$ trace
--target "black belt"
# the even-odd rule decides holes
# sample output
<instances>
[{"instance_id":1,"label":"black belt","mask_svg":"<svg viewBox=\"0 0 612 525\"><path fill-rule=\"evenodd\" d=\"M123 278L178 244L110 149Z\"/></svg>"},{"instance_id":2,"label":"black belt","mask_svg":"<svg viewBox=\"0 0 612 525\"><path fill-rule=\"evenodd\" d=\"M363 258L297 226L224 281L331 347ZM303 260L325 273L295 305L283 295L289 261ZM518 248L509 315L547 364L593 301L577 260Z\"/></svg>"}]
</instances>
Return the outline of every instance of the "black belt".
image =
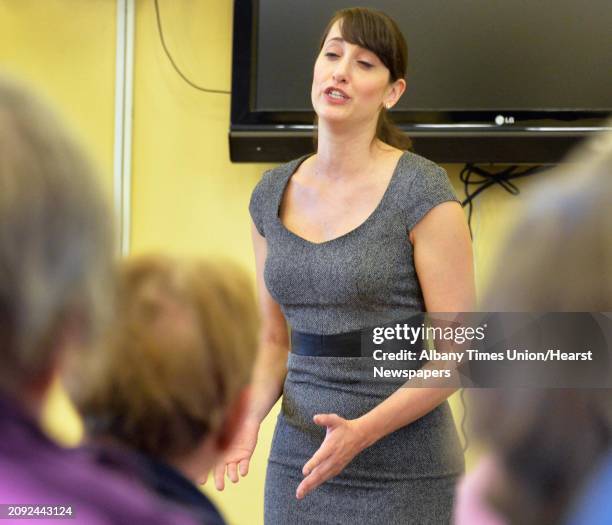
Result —
<instances>
[{"instance_id":1,"label":"black belt","mask_svg":"<svg viewBox=\"0 0 612 525\"><path fill-rule=\"evenodd\" d=\"M373 350L380 347L372 342L372 329L365 329L337 334L325 335L308 333L292 330L291 337L292 353L303 356L330 357L371 357ZM416 326L420 325L424 320L425 313L416 313L407 319L385 323L379 326L390 326L406 324ZM407 347L407 342L400 340L385 341L385 351L396 351ZM420 342L416 346L420 348L422 346Z\"/></svg>"},{"instance_id":2,"label":"black belt","mask_svg":"<svg viewBox=\"0 0 612 525\"><path fill-rule=\"evenodd\" d=\"M291 337L292 353L303 356L330 357L361 357L361 331L357 331L330 335L311 334L297 331L291 331Z\"/></svg>"}]
</instances>

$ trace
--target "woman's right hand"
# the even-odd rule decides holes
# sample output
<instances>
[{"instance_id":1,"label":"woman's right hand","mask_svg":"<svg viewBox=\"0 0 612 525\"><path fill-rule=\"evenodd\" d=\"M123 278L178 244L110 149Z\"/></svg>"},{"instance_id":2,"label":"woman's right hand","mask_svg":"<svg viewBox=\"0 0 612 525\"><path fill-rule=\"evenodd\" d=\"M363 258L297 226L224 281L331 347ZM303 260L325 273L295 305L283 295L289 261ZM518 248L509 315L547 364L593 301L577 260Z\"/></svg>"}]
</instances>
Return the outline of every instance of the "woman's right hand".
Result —
<instances>
[{"instance_id":1,"label":"woman's right hand","mask_svg":"<svg viewBox=\"0 0 612 525\"><path fill-rule=\"evenodd\" d=\"M225 474L234 483L238 482L239 475L243 477L247 475L251 458L255 448L261 423L281 396L287 371L286 365L289 348L289 337L286 320L279 306L269 293L264 281L263 274L267 253L267 241L258 231L253 223L251 229L253 240L256 264L257 284L262 323L256 360L250 385L251 399L247 414L235 437L223 455L222 459L213 469L215 485L218 491L225 488Z\"/></svg>"},{"instance_id":2,"label":"woman's right hand","mask_svg":"<svg viewBox=\"0 0 612 525\"><path fill-rule=\"evenodd\" d=\"M233 483L237 483L239 480L238 472L242 478L248 474L250 460L254 451L257 441L260 425L257 421L247 419L243 423L238 433L218 464L214 467L214 474L215 486L217 490L222 491L225 486L225 473Z\"/></svg>"}]
</instances>

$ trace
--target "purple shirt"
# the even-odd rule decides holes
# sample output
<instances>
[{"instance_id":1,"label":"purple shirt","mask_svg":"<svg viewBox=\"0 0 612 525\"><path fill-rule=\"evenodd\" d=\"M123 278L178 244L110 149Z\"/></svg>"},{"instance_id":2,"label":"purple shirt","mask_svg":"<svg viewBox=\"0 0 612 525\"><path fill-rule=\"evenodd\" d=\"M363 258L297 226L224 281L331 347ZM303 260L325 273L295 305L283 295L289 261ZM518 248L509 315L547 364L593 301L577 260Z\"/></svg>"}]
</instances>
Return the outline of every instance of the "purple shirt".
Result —
<instances>
[{"instance_id":1,"label":"purple shirt","mask_svg":"<svg viewBox=\"0 0 612 525\"><path fill-rule=\"evenodd\" d=\"M55 523L98 525L104 524L149 525L193 525L197 522L191 516L180 509L165 503L132 481L118 469L108 469L98 464L92 456L82 449L65 449L52 442L40 429L35 421L6 397L0 396L0 504L39 504L72 506L73 518L62 521L38 518L30 523ZM29 523L31 520L20 520L19 523Z\"/></svg>"}]
</instances>

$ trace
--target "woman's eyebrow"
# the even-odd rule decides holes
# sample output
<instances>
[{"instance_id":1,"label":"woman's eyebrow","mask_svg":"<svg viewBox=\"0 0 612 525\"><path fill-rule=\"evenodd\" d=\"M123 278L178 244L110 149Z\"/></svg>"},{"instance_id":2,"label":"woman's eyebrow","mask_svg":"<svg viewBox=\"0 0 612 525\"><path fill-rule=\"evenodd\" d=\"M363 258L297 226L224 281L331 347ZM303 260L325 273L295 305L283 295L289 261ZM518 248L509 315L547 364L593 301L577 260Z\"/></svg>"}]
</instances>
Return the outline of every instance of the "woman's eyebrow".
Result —
<instances>
[{"instance_id":1,"label":"woman's eyebrow","mask_svg":"<svg viewBox=\"0 0 612 525\"><path fill-rule=\"evenodd\" d=\"M327 41L327 45L328 44L335 41L342 42L346 41L341 37L333 37Z\"/></svg>"}]
</instances>

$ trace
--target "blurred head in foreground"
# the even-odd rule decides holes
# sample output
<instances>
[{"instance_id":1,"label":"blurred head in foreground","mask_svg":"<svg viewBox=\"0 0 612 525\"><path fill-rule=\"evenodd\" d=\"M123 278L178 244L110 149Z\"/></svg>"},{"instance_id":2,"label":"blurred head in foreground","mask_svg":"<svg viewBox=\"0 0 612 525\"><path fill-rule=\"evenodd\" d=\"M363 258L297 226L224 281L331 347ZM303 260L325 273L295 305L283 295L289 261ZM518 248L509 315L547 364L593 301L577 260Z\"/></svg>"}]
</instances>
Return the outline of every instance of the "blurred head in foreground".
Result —
<instances>
[{"instance_id":1,"label":"blurred head in foreground","mask_svg":"<svg viewBox=\"0 0 612 525\"><path fill-rule=\"evenodd\" d=\"M141 256L123 262L118 273L117 324L109 339L106 351L99 359L91 360L71 389L78 408L83 415L86 429L91 437L109 439L171 464L193 481L202 481L222 451L228 446L241 421L246 402L246 389L255 355L258 322L251 283L244 273L231 265L199 261L182 261L160 256Z\"/></svg>"},{"instance_id":2,"label":"blurred head in foreground","mask_svg":"<svg viewBox=\"0 0 612 525\"><path fill-rule=\"evenodd\" d=\"M499 271L492 282L483 305L488 311L595 312L612 311L612 175L612 131L597 136L583 144L546 178L541 184L534 185L533 191L525 194L525 209L524 216L513 232L501 253L497 258Z\"/></svg>"},{"instance_id":3,"label":"blurred head in foreground","mask_svg":"<svg viewBox=\"0 0 612 525\"><path fill-rule=\"evenodd\" d=\"M0 362L0 393L21 401L29 410L36 411L68 348L83 349L93 343L108 310L108 294L113 252L110 213L96 183L92 168L75 142L48 110L22 88L6 78L0 77Z\"/></svg>"},{"instance_id":4,"label":"blurred head in foreground","mask_svg":"<svg viewBox=\"0 0 612 525\"><path fill-rule=\"evenodd\" d=\"M109 293L112 289L112 247L111 214L96 184L92 168L75 142L56 118L21 86L0 76L0 430L0 499L13 504L43 504L50 508L70 508L79 523L112 523L185 524L194 522L187 514L158 500L129 479L127 475L104 468L82 451L66 450L50 440L39 428L38 419L51 383L78 356L95 355L97 337L104 331L109 307Z\"/></svg>"},{"instance_id":5,"label":"blurred head in foreground","mask_svg":"<svg viewBox=\"0 0 612 525\"><path fill-rule=\"evenodd\" d=\"M612 400L607 389L511 389L474 392L474 432L488 447L491 455L466 480L459 491L459 513L465 516L456 523L506 523L526 525L561 523L579 494L582 486L612 447ZM504 269L492 283L482 310L536 312L595 312L612 311L612 133L608 132L585 144L557 170L557 177L547 178L546 187L538 188L527 199L527 212L499 258L499 267ZM475 521L463 511L468 508L463 502L472 498L471 489L482 492L480 496L497 514L496 520Z\"/></svg>"},{"instance_id":6,"label":"blurred head in foreground","mask_svg":"<svg viewBox=\"0 0 612 525\"><path fill-rule=\"evenodd\" d=\"M560 523L575 501L584 483L595 470L612 446L612 412L609 390L603 389L507 389L478 392L473 398L475 432L485 442L494 458L497 472L488 481L484 496L489 505L510 524L532 525Z\"/></svg>"}]
</instances>

